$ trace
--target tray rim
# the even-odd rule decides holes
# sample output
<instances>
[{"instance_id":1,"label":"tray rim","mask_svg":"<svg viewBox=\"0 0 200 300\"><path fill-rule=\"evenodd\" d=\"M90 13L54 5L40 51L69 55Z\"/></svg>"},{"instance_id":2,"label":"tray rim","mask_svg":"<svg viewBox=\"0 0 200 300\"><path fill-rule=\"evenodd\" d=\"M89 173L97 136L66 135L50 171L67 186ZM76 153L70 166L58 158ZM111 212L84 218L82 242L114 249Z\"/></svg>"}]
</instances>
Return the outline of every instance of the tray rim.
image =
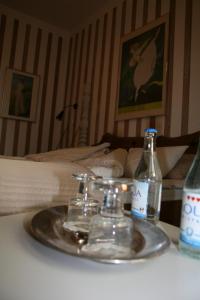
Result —
<instances>
[{"instance_id":1,"label":"tray rim","mask_svg":"<svg viewBox=\"0 0 200 300\"><path fill-rule=\"evenodd\" d=\"M99 262L97 263L114 264L128 264L126 263L133 264L143 262L150 259L150 258L154 258L163 254L168 250L171 244L171 241L166 232L159 227L148 222L143 220L139 220L135 219L136 222L148 223L162 233L165 238L166 246L153 252L151 252L144 256L139 257L135 256L130 258L122 259L124 258L111 258L111 259L99 257L84 255L84 253L70 252L58 247L56 245L45 239L33 229L33 222L35 219L37 217L42 213L54 210L64 208L62 209L67 208L67 205L57 205L55 206L49 207L38 211L33 215L32 216L28 223L27 222L26 228L29 234L36 240L42 244L48 247L71 256L80 258L81 259L86 259L92 261Z\"/></svg>"}]
</instances>

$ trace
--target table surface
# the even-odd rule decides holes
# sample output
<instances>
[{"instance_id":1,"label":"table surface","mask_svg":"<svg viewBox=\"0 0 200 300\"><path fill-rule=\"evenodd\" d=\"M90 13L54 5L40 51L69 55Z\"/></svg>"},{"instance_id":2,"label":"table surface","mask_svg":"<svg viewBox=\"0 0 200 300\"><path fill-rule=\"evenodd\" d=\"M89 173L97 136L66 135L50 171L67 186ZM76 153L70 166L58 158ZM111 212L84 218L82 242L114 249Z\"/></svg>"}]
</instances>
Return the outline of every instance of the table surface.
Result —
<instances>
[{"instance_id":1,"label":"table surface","mask_svg":"<svg viewBox=\"0 0 200 300\"><path fill-rule=\"evenodd\" d=\"M123 265L111 265L103 264L67 255L44 245L33 239L24 229L24 221L28 218L32 218L32 213L1 217L0 220L0 300L61 300L65 299L70 300L98 299L120 300L126 297L126 299L155 300L174 300L200 300L200 261L184 256L178 252L177 248L173 242L170 248L162 255L143 262ZM161 222L160 224L165 230L173 241L177 241L179 230L175 227Z\"/></svg>"}]
</instances>

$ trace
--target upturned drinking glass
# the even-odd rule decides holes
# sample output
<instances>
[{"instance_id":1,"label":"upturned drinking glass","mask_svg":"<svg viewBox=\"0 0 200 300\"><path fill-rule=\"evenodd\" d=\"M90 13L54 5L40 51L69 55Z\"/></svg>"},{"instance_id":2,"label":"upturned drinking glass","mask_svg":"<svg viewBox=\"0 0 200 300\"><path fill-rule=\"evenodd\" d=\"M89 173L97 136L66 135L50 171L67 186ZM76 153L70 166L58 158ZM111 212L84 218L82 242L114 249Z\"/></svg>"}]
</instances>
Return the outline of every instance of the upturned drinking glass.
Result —
<instances>
[{"instance_id":1,"label":"upturned drinking glass","mask_svg":"<svg viewBox=\"0 0 200 300\"><path fill-rule=\"evenodd\" d=\"M89 192L89 186L91 182L95 180L99 177L85 173L80 173L82 174L72 174L73 178L79 181L79 190L76 196L73 198L69 200L67 217L63 225L64 229L73 231L75 232L80 231L84 232L88 232L89 228L89 223L91 219L93 216L99 213L100 207L99 201L98 201L91 196Z\"/></svg>"},{"instance_id":2,"label":"upturned drinking glass","mask_svg":"<svg viewBox=\"0 0 200 300\"><path fill-rule=\"evenodd\" d=\"M103 190L104 194L104 199L102 207L99 215L94 216L91 220L89 228L88 241L86 245L82 247L82 251L92 256L96 256L104 258L126 258L130 256L132 252L133 234L133 223L132 219L124 215L123 208L123 199L125 193L130 192L132 184L130 180L110 179L101 179L103 180L98 180L93 183L97 190Z\"/></svg>"}]
</instances>

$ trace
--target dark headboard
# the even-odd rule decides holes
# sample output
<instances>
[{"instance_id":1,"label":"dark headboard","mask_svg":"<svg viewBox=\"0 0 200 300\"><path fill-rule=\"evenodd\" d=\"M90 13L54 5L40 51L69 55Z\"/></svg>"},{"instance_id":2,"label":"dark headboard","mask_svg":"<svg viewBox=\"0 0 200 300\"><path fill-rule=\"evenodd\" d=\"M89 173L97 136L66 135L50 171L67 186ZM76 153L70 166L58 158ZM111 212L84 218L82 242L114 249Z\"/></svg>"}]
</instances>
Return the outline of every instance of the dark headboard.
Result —
<instances>
[{"instance_id":1,"label":"dark headboard","mask_svg":"<svg viewBox=\"0 0 200 300\"><path fill-rule=\"evenodd\" d=\"M189 153L196 153L197 149L197 147L200 135L200 131L198 131L191 134L183 135L184 136L173 137L159 136L158 135L156 145L157 143L157 147L176 146L190 145L186 152ZM111 144L110 148L112 149L123 148L128 150L129 149L133 147L143 147L143 137L119 137L115 135L109 133L105 133L107 134L104 134L100 142L101 143L108 142Z\"/></svg>"}]
</instances>

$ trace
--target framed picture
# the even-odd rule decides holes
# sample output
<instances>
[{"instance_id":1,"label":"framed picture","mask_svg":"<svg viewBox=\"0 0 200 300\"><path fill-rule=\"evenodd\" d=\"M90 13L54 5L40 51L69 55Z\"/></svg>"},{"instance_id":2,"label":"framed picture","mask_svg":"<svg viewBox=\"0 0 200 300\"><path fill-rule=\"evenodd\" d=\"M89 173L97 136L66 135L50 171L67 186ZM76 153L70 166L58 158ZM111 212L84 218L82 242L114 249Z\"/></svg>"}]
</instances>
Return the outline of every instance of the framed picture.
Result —
<instances>
[{"instance_id":1,"label":"framed picture","mask_svg":"<svg viewBox=\"0 0 200 300\"><path fill-rule=\"evenodd\" d=\"M121 120L144 117L164 114L166 90L167 55L168 31L168 15L166 15L150 23L131 34L124 36L121 41L120 62L120 67L118 85L118 99L116 116L117 120Z\"/></svg>"},{"instance_id":2,"label":"framed picture","mask_svg":"<svg viewBox=\"0 0 200 300\"><path fill-rule=\"evenodd\" d=\"M36 113L38 100L39 82L39 76L34 75L32 74L26 73L11 69L7 69L5 76L3 94L3 100L0 107L0 115L3 117L18 119L26 121L32 121L32 122L36 121Z\"/></svg>"}]
</instances>

